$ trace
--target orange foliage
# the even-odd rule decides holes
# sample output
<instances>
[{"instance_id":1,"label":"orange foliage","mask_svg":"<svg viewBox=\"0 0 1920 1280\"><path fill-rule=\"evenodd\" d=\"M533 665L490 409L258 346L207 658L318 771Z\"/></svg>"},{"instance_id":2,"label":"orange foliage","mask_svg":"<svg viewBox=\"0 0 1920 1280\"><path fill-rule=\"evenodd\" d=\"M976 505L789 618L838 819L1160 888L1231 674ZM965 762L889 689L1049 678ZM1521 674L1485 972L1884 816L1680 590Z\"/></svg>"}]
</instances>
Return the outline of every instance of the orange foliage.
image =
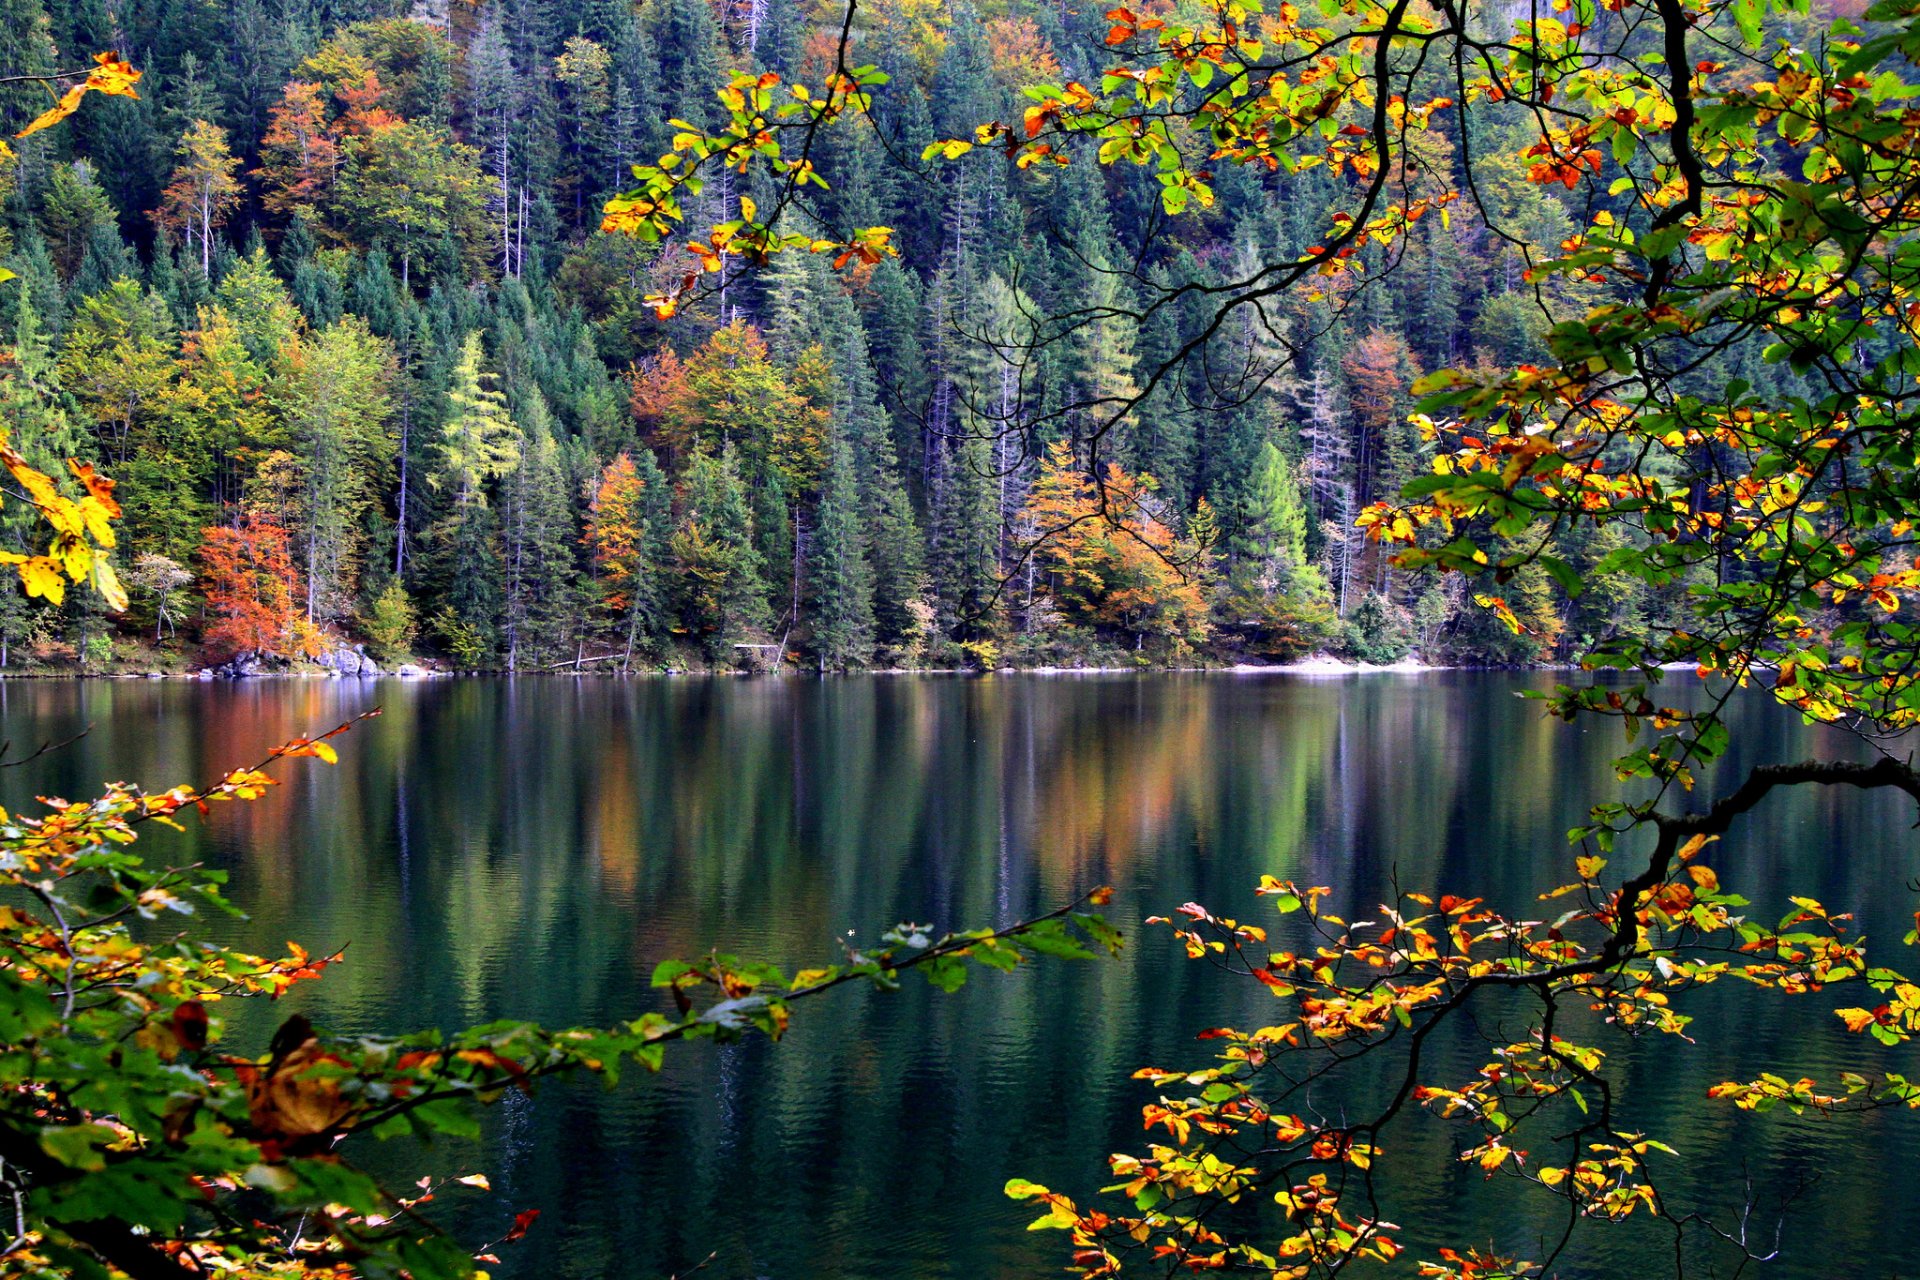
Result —
<instances>
[{"instance_id":1,"label":"orange foliage","mask_svg":"<svg viewBox=\"0 0 1920 1280\"><path fill-rule=\"evenodd\" d=\"M143 74L114 52L101 52L94 55L95 66L80 83L69 88L54 104L17 133L15 137L24 138L60 122L73 114L79 107L86 93L90 91L112 96L139 97L134 87Z\"/></svg>"},{"instance_id":2,"label":"orange foliage","mask_svg":"<svg viewBox=\"0 0 1920 1280\"><path fill-rule=\"evenodd\" d=\"M359 136L366 136L385 131L401 122L401 117L386 106L388 92L375 71L368 68L355 79L339 84L337 94L346 108L341 122L346 133Z\"/></svg>"},{"instance_id":3,"label":"orange foliage","mask_svg":"<svg viewBox=\"0 0 1920 1280\"><path fill-rule=\"evenodd\" d=\"M295 81L284 86L282 101L270 111L268 127L261 144L261 165L251 173L263 183L262 203L273 213L284 216L315 207L328 196L341 164L338 133L328 119L322 88L316 84Z\"/></svg>"},{"instance_id":4,"label":"orange foliage","mask_svg":"<svg viewBox=\"0 0 1920 1280\"><path fill-rule=\"evenodd\" d=\"M230 653L259 653L290 657L318 653L318 635L296 604L305 593L301 575L290 554L287 531L279 525L251 514L240 527L216 526L205 529L200 555L205 596L217 619L206 633L207 642Z\"/></svg>"},{"instance_id":5,"label":"orange foliage","mask_svg":"<svg viewBox=\"0 0 1920 1280\"><path fill-rule=\"evenodd\" d=\"M1358 341L1342 361L1342 369L1349 381L1351 402L1356 418L1363 427L1376 432L1384 430L1399 417L1398 401L1405 395L1412 376L1419 375L1404 340L1376 328Z\"/></svg>"},{"instance_id":6,"label":"orange foliage","mask_svg":"<svg viewBox=\"0 0 1920 1280\"><path fill-rule=\"evenodd\" d=\"M1035 553L1049 572L1050 593L1056 604L1079 621L1141 639L1154 635L1184 646L1205 639L1208 605L1204 589L1205 559L1198 548L1178 537L1157 514L1152 477L1131 475L1110 463L1101 486L1076 466L1069 445L1051 444L1044 467L1023 512L1037 542Z\"/></svg>"},{"instance_id":7,"label":"orange foliage","mask_svg":"<svg viewBox=\"0 0 1920 1280\"><path fill-rule=\"evenodd\" d=\"M1061 76L1061 66L1049 43L1031 17L992 19L985 24L995 78L1004 84L1014 86L1053 82Z\"/></svg>"},{"instance_id":8,"label":"orange foliage","mask_svg":"<svg viewBox=\"0 0 1920 1280\"><path fill-rule=\"evenodd\" d=\"M629 406L634 420L646 438L669 449L677 461L679 457L677 446L686 444L674 431L691 416L692 393L687 381L685 366L672 347L662 347L658 353L635 364L628 376L630 392Z\"/></svg>"},{"instance_id":9,"label":"orange foliage","mask_svg":"<svg viewBox=\"0 0 1920 1280\"><path fill-rule=\"evenodd\" d=\"M623 451L602 470L593 499L586 541L592 552L595 568L603 583L605 606L619 614L631 605L635 586L642 571L641 554L643 531L641 500L644 484L629 453Z\"/></svg>"}]
</instances>

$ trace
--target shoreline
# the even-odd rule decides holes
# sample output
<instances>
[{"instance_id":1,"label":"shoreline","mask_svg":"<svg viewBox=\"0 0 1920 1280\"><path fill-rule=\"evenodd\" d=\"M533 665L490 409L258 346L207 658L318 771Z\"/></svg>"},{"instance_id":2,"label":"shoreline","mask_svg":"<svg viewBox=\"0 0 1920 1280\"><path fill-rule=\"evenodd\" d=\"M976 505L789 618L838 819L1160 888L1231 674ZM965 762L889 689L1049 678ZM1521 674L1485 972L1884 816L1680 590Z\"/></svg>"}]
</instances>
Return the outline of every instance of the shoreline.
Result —
<instances>
[{"instance_id":1,"label":"shoreline","mask_svg":"<svg viewBox=\"0 0 1920 1280\"><path fill-rule=\"evenodd\" d=\"M861 676L950 676L954 677L1021 676L1200 675L1245 676L1275 675L1322 678L1368 675L1413 675L1466 670L1502 670L1430 664L1412 658L1389 664L1370 664L1317 655L1284 663L1262 664L1246 663L1160 667L1131 665L1004 667L981 669L941 667L881 667L821 673L807 668L770 672L725 669L653 668L621 674L615 671L539 670L512 671L501 669L454 671L420 667L374 674L344 674L326 669L271 671L230 674L208 669L189 671L0 671L0 680L164 681L193 683L304 680L421 682L468 677L603 679L616 678L711 678ZM1510 670L1552 670L1544 666Z\"/></svg>"}]
</instances>

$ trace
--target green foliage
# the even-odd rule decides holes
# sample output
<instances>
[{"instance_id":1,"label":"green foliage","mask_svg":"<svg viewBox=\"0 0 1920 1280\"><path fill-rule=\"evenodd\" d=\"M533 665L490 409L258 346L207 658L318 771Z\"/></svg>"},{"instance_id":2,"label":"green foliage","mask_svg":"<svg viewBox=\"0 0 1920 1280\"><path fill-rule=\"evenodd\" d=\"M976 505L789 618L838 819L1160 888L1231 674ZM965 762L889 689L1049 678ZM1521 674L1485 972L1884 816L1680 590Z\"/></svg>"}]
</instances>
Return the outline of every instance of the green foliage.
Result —
<instances>
[{"instance_id":1,"label":"green foliage","mask_svg":"<svg viewBox=\"0 0 1920 1280\"><path fill-rule=\"evenodd\" d=\"M391 663L403 661L411 656L411 647L417 635L416 615L412 600L398 578L390 578L371 602L361 626L372 645L375 656L381 661Z\"/></svg>"}]
</instances>

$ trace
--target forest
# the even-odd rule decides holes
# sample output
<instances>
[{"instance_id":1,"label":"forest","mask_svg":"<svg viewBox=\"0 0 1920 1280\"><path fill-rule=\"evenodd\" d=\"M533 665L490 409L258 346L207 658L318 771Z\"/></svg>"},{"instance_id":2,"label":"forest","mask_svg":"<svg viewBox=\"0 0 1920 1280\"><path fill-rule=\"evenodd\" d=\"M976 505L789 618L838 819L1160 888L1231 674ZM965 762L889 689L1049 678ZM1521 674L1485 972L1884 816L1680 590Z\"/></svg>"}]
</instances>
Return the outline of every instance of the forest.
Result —
<instances>
[{"instance_id":1,"label":"forest","mask_svg":"<svg viewBox=\"0 0 1920 1280\"><path fill-rule=\"evenodd\" d=\"M1307 655L1561 669L1313 681L1288 673L846 680L0 682L0 767L29 766L0 820L0 1277L420 1279L650 1273L754 1275L1398 1275L1440 1280L1900 1273L1919 1095L1911 737L1920 714L1920 0L1577 0L1505 7L1446 0L1188 0L1106 8L741 0L490 0L408 10L313 0L0 0L6 218L0 370L0 659L10 666L355 670L421 659L470 671L1251 666ZM629 1072L654 1112L569 1092Z\"/></svg>"},{"instance_id":2,"label":"forest","mask_svg":"<svg viewBox=\"0 0 1920 1280\"><path fill-rule=\"evenodd\" d=\"M1529 174L1527 121L1475 125L1476 195L1508 234L1477 218L1433 216L1364 254L1383 287L1280 299L1200 341L1206 296L1143 307L1170 280L1205 288L1313 243L1350 184L1326 172L1223 167L1207 209L1169 220L1150 170L921 155L1023 107L1022 85L1088 74L1109 33L1099 7L883 0L854 10L847 46L887 78L861 119L821 134L819 168L834 179L796 218L891 230L890 252L838 271L818 254L727 260L716 284L666 320L647 302L687 269L685 246L602 230L603 206L670 145L676 125L720 120L719 90L739 71L819 83L838 58L841 11L796 0L506 0L419 6L337 0L3 0L0 67L19 76L63 71L111 48L140 69L137 94L91 94L65 127L20 138L6 169L0 337L15 353L4 412L20 449L43 467L78 456L114 479L127 517L115 560L134 607L111 619L88 594L0 603L0 666L168 671L245 654L284 664L356 645L381 664L423 657L468 670L725 668L766 653L806 668L1272 663L1322 651L1373 663L1532 664L1669 616L1681 586L1562 599L1538 564L1508 587L1519 630L1479 607L1461 577L1417 582L1355 528L1357 514L1426 470L1435 446L1408 422L1416 382L1436 369L1545 361L1547 329L1591 304L1591 287L1530 278L1530 256L1571 236L1585 193ZM765 175L727 173L694 201L693 220L722 221L769 199ZM1734 350L1689 376L1779 386L1795 375ZM1557 558L1583 571L1620 546L1618 529L1558 534ZM0 84L0 127L15 133L48 102L42 83ZM1419 140L1421 161L1443 174L1460 164L1456 123L1437 116ZM1124 401L1095 461L1085 443L1099 406Z\"/></svg>"}]
</instances>

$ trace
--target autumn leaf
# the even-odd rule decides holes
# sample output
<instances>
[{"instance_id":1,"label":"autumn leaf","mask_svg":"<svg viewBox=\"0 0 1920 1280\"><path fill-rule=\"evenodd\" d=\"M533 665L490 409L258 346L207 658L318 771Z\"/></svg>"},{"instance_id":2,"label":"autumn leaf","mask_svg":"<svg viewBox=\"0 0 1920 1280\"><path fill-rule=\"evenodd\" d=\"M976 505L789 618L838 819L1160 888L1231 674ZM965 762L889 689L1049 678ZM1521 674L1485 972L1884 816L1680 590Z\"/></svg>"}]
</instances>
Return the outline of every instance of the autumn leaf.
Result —
<instances>
[{"instance_id":1,"label":"autumn leaf","mask_svg":"<svg viewBox=\"0 0 1920 1280\"><path fill-rule=\"evenodd\" d=\"M23 138L56 124L70 116L77 110L86 93L91 91L114 96L139 97L133 86L141 79L141 72L112 52L102 52L95 55L96 66L82 82L69 88L53 106L36 118L16 134L15 138Z\"/></svg>"}]
</instances>

